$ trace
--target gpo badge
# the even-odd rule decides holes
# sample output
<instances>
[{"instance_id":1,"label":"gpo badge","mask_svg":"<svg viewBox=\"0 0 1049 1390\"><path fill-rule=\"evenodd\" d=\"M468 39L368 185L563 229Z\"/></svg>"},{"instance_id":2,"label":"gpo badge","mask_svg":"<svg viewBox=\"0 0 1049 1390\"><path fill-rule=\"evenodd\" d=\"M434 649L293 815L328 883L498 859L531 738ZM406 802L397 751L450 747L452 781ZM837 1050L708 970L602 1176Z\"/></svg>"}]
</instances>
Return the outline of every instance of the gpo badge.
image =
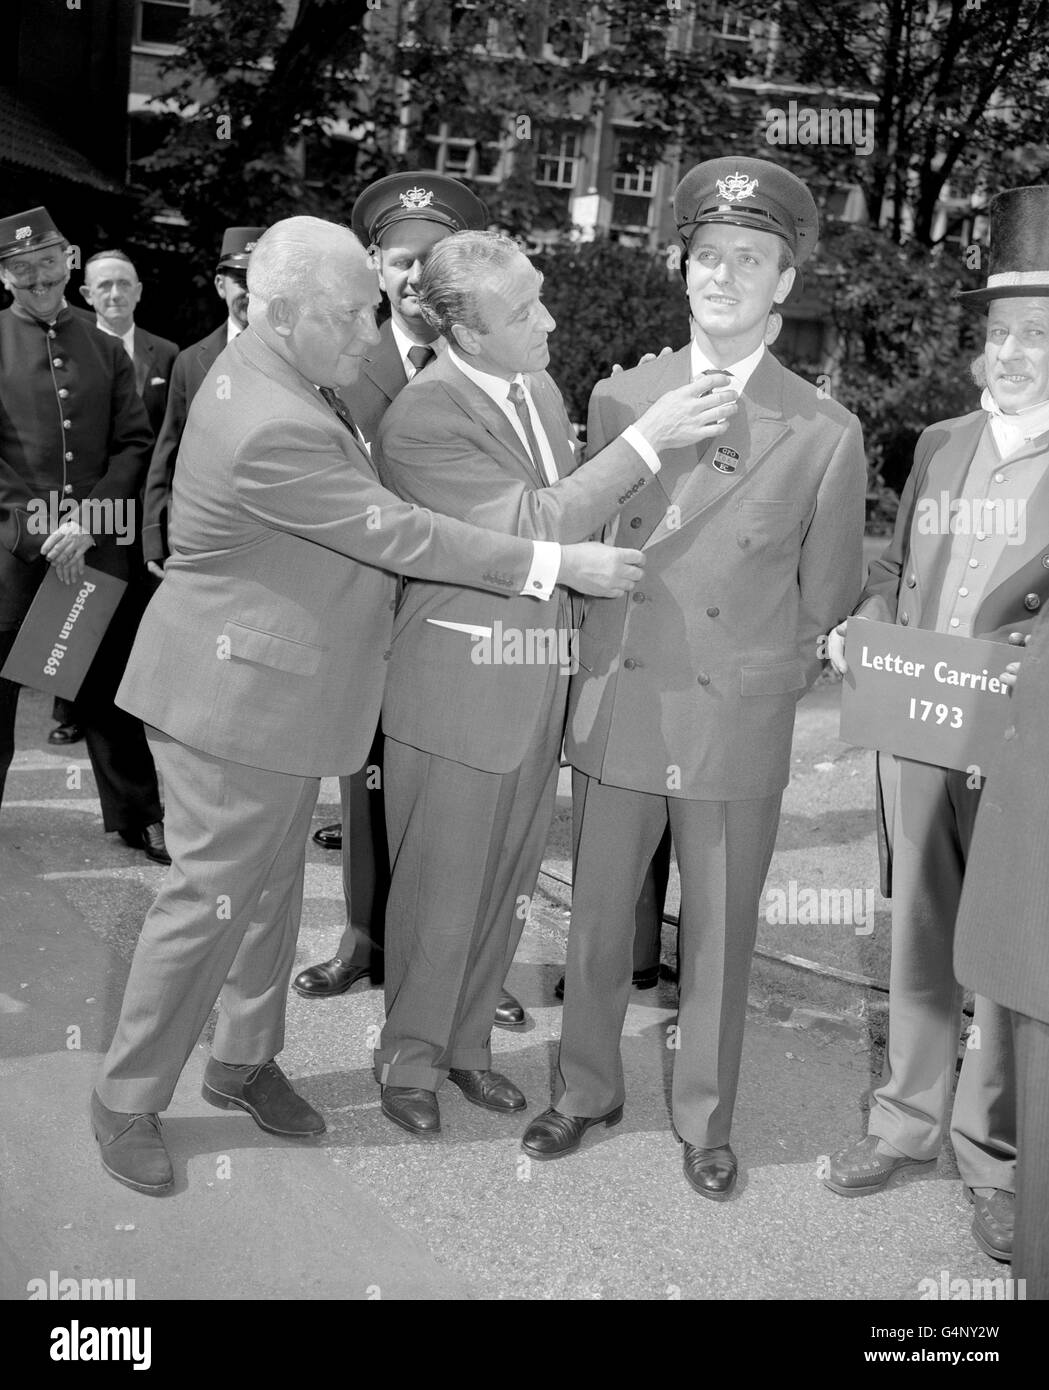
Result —
<instances>
[{"instance_id":1,"label":"gpo badge","mask_svg":"<svg viewBox=\"0 0 1049 1390\"><path fill-rule=\"evenodd\" d=\"M734 474L737 470L740 456L737 451L727 446L719 446L712 459L712 466L718 471L724 474Z\"/></svg>"}]
</instances>

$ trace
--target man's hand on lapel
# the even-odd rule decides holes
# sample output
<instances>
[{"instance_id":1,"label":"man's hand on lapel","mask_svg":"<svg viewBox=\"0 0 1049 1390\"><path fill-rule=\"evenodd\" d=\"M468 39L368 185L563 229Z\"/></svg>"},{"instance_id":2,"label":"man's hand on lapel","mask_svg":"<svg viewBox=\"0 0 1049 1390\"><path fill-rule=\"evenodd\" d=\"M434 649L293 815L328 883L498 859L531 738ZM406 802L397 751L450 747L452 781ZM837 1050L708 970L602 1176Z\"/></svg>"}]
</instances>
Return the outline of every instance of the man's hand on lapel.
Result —
<instances>
[{"instance_id":1,"label":"man's hand on lapel","mask_svg":"<svg viewBox=\"0 0 1049 1390\"><path fill-rule=\"evenodd\" d=\"M615 547L592 541L562 546L561 564L556 583L586 595L609 598L620 597L631 591L643 576L645 557L640 551Z\"/></svg>"}]
</instances>

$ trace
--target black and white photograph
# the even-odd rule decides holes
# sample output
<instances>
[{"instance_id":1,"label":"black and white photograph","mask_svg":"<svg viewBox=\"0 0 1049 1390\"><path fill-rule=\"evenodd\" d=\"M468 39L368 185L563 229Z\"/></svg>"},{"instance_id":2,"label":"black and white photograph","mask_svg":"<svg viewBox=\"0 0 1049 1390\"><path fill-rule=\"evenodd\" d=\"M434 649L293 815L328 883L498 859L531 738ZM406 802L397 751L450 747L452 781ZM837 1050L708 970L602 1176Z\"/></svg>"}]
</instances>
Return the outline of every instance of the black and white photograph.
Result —
<instances>
[{"instance_id":1,"label":"black and white photograph","mask_svg":"<svg viewBox=\"0 0 1049 1390\"><path fill-rule=\"evenodd\" d=\"M182 1308L220 1345L240 1304L235 1365L274 1369L265 1304L301 1304L284 1327L301 1368L329 1369L311 1302L697 1302L738 1305L725 1366L783 1367L783 1338L806 1338L808 1365L848 1372L875 1363L1021 1364L1035 1349L1033 1304L1049 1298L1049 628L1049 56L1049 0L5 0L0 84L0 1299L27 1304L25 1366L194 1373L201 1363ZM752 1303L768 1333L748 1352L741 1321Z\"/></svg>"}]
</instances>

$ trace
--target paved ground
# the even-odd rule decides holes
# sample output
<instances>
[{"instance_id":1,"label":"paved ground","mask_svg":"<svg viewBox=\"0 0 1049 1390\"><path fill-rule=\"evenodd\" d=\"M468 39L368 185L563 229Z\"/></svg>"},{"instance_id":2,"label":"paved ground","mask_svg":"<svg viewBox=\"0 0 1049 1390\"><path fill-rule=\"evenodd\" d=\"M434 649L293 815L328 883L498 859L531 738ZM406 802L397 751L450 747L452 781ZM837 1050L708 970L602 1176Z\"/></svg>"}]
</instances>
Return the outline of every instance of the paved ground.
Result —
<instances>
[{"instance_id":1,"label":"paved ground","mask_svg":"<svg viewBox=\"0 0 1049 1390\"><path fill-rule=\"evenodd\" d=\"M529 1165L517 1152L523 1122L498 1119L470 1106L450 1086L442 1092L444 1133L422 1144L382 1119L368 1058L381 1018L381 993L364 989L330 1002L291 998L285 1067L328 1118L328 1134L317 1144L297 1145L264 1136L245 1115L212 1110L198 1095L205 1048L191 1059L164 1128L176 1165L176 1190L164 1200L139 1197L109 1180L98 1163L85 1112L93 1074L111 1032L136 934L163 872L104 833L82 743L70 758L46 750L47 704L26 692L0 833L0 1010L4 1041L0 1066L0 1297L22 1299L33 1278L134 1278L137 1298L916 1299L925 1278L993 1278L1004 1271L977 1251L969 1238L970 1217L949 1153L935 1169L874 1197L845 1202L819 1183L819 1158L862 1132L864 1095L879 1060L877 997L842 977L886 978L887 906L877 899L874 932L861 923L761 926L766 957L756 971L734 1140L745 1170L738 1199L722 1206L703 1201L686 1188L667 1113L674 984L632 997L624 1043L629 1098L623 1122L562 1163ZM870 757L837 743L834 687L819 687L801 706L792 783L769 887L873 888L877 869L870 812ZM560 1013L552 991L564 953L567 802L562 798L543 885L509 982L530 1010L527 1032L495 1034L498 1062L528 1093L531 1112L547 1105ZM310 846L299 957L303 964L330 955L342 924L337 857ZM336 783L324 782L316 824L337 816ZM783 956L818 963L823 973L780 963Z\"/></svg>"}]
</instances>

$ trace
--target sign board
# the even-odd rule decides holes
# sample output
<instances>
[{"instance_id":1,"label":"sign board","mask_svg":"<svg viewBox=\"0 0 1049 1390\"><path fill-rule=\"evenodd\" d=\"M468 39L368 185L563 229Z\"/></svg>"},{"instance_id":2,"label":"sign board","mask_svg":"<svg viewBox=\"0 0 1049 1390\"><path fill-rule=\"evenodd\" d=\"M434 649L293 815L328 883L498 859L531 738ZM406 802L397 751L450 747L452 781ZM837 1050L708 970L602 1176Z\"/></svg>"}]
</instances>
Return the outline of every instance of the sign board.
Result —
<instances>
[{"instance_id":1,"label":"sign board","mask_svg":"<svg viewBox=\"0 0 1049 1390\"><path fill-rule=\"evenodd\" d=\"M88 566L80 580L67 584L61 582L52 567L45 576L24 619L0 675L9 680L67 699L75 699L126 587L125 581L103 573Z\"/></svg>"}]
</instances>

